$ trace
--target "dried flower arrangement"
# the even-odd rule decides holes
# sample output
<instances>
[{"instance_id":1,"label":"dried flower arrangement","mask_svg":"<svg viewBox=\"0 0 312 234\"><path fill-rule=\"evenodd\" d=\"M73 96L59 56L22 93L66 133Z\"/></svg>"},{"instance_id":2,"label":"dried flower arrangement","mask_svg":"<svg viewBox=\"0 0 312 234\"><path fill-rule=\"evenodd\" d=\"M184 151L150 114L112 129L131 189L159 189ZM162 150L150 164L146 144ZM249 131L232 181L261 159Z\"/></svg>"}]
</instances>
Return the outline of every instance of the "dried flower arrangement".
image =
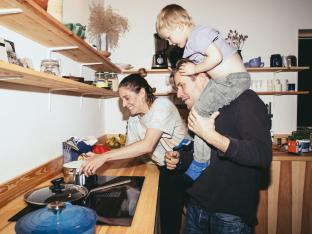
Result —
<instances>
[{"instance_id":1,"label":"dried flower arrangement","mask_svg":"<svg viewBox=\"0 0 312 234\"><path fill-rule=\"evenodd\" d=\"M234 46L237 50L241 50L244 44L244 43L248 37L249 36L240 34L235 30L230 30L226 38L225 39L230 45Z\"/></svg>"},{"instance_id":2,"label":"dried flower arrangement","mask_svg":"<svg viewBox=\"0 0 312 234\"><path fill-rule=\"evenodd\" d=\"M112 7L109 4L106 8L101 2L93 2L89 7L90 12L88 28L88 31L91 37L96 39L100 34L105 33L108 40L109 48L115 48L117 47L120 36L129 30L129 26L127 18L120 15L113 11Z\"/></svg>"}]
</instances>

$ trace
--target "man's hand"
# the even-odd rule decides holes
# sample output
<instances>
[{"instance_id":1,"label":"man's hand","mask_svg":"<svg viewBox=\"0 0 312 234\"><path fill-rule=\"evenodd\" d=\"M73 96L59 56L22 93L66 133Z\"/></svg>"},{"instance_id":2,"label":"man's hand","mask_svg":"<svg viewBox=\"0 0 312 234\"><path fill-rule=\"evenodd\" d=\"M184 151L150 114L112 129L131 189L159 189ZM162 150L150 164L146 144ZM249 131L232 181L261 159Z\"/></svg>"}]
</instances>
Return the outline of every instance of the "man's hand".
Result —
<instances>
[{"instance_id":1,"label":"man's hand","mask_svg":"<svg viewBox=\"0 0 312 234\"><path fill-rule=\"evenodd\" d=\"M180 74L184 76L190 75L194 75L196 72L195 67L196 65L192 63L186 63L182 65L181 66L179 69Z\"/></svg>"},{"instance_id":2,"label":"man's hand","mask_svg":"<svg viewBox=\"0 0 312 234\"><path fill-rule=\"evenodd\" d=\"M179 152L175 151L170 151L172 152L166 152L165 156L165 160L167 168L167 169L171 170L174 170L175 169L177 164L178 164L180 155Z\"/></svg>"},{"instance_id":3,"label":"man's hand","mask_svg":"<svg viewBox=\"0 0 312 234\"><path fill-rule=\"evenodd\" d=\"M215 127L215 120L218 116L220 114L219 112L215 112L209 117L202 117L198 114L194 108L192 108L188 117L188 128L192 131L197 135L202 138L207 142L210 143L213 141L216 134Z\"/></svg>"}]
</instances>

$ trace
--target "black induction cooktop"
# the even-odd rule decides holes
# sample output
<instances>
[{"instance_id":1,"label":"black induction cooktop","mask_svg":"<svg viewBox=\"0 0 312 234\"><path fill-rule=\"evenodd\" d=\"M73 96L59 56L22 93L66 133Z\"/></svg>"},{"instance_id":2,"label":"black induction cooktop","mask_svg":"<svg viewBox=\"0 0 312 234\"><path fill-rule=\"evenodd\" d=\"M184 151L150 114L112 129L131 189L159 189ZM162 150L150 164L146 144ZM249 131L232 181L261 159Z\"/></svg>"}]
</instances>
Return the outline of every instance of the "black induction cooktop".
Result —
<instances>
[{"instance_id":1,"label":"black induction cooktop","mask_svg":"<svg viewBox=\"0 0 312 234\"><path fill-rule=\"evenodd\" d=\"M113 184L120 184L120 185L105 189L92 192L89 195L86 204L77 204L86 206L96 211L98 218L98 224L107 225L130 226L134 215L144 181L144 177L138 176L120 176L116 177L112 176L93 176L87 178L84 185L90 191L94 189ZM27 214L41 207L27 206L8 220L11 221L15 221Z\"/></svg>"}]
</instances>

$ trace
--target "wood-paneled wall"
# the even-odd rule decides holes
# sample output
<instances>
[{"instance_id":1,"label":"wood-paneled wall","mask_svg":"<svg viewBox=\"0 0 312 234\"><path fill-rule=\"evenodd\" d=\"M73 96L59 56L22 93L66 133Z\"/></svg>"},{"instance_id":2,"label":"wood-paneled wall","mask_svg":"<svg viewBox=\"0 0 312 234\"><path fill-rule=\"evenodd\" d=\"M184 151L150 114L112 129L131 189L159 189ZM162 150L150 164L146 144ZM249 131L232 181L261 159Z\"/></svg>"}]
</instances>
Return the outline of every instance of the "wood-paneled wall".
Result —
<instances>
[{"instance_id":1,"label":"wood-paneled wall","mask_svg":"<svg viewBox=\"0 0 312 234\"><path fill-rule=\"evenodd\" d=\"M271 171L271 178L269 188L260 192L260 201L258 209L258 219L259 223L256 227L255 234L312 234L312 161L307 161L303 160L299 161L284 160L278 161L277 160L272 162Z\"/></svg>"}]
</instances>

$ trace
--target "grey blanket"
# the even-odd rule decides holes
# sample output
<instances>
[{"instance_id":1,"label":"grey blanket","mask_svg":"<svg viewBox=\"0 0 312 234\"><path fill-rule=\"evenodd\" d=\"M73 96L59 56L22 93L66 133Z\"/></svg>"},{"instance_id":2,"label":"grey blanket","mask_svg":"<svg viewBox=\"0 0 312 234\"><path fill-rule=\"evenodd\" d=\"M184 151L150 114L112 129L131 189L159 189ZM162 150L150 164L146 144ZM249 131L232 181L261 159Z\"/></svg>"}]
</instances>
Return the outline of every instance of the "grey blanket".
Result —
<instances>
[{"instance_id":1,"label":"grey blanket","mask_svg":"<svg viewBox=\"0 0 312 234\"><path fill-rule=\"evenodd\" d=\"M231 101L235 99L242 93L250 87L250 77L249 73L245 72L239 73L233 73L224 78L219 78L215 80L211 79L201 94L198 100L195 104L194 107L200 116L205 117L209 117L213 112L217 111L222 107L226 105L230 104ZM209 145L203 139L196 135L195 134L194 141L194 160L198 162L209 162L211 155L211 149Z\"/></svg>"}]
</instances>

